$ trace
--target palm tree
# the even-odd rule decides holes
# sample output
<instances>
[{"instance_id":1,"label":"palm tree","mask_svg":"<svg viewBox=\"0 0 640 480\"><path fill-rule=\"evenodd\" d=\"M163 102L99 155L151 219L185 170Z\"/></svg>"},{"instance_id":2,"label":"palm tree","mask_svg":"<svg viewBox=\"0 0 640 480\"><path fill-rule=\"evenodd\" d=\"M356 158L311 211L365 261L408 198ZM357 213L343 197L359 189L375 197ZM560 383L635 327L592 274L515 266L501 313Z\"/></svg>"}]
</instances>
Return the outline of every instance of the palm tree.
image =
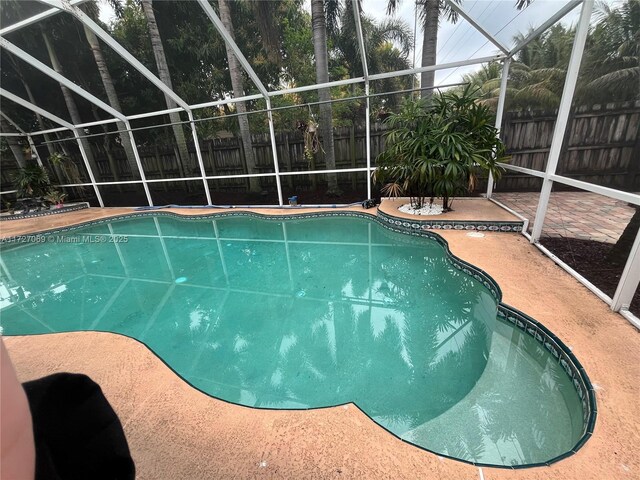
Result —
<instances>
[{"instance_id":1,"label":"palm tree","mask_svg":"<svg viewBox=\"0 0 640 480\"><path fill-rule=\"evenodd\" d=\"M405 69L408 64L407 60L413 44L413 35L411 29L407 23L398 19L392 19L377 23L372 17L362 14L361 19L361 24L364 42L366 46L366 59L370 72L380 72L385 71L396 66L397 60ZM334 28L335 32L332 36L335 48L339 53L340 60L345 64L351 76L362 76L363 72L358 39L356 35L355 20L352 9L346 8L341 15L339 28ZM388 51L398 58L393 60L379 53ZM393 42L397 43L399 49L395 47Z\"/></svg>"},{"instance_id":2,"label":"palm tree","mask_svg":"<svg viewBox=\"0 0 640 480\"><path fill-rule=\"evenodd\" d=\"M594 102L626 101L640 99L640 90L638 86L640 82L640 0L629 0L615 9L611 4L599 2L596 11L598 21L591 33L587 56L582 70L585 83L578 93L580 97L584 97Z\"/></svg>"},{"instance_id":3,"label":"palm tree","mask_svg":"<svg viewBox=\"0 0 640 480\"><path fill-rule=\"evenodd\" d=\"M404 21L397 19L388 20L378 23L372 17L362 14L361 23L364 42L366 46L365 53L369 72L384 72L407 69L411 67L408 57L413 44L413 35L410 26ZM342 12L339 27L331 37L338 62L345 67L351 77L363 76L363 68L360 55L359 42L356 35L355 20L352 9L348 8ZM408 76L385 78L377 81L371 87L371 91L381 93L407 89L411 88L412 78ZM381 97L374 97L371 101L372 110L386 111L399 105L404 95L398 94ZM355 113L357 118L364 119L364 103L360 103L360 107ZM354 83L352 93L358 96L358 88Z\"/></svg>"},{"instance_id":4,"label":"palm tree","mask_svg":"<svg viewBox=\"0 0 640 480\"><path fill-rule=\"evenodd\" d=\"M239 114L238 119L239 126L246 167L249 174L257 173L255 157L253 150L248 118L246 114L246 106L245 102L236 102L236 109ZM228 63L234 97L238 98L244 96L244 92L243 69L240 64L229 45L225 43ZM221 21L232 38L235 38L232 20L230 5L228 0L218 0ZM252 176L249 180L250 191L255 192L259 192L261 188L259 178Z\"/></svg>"},{"instance_id":5,"label":"palm tree","mask_svg":"<svg viewBox=\"0 0 640 480\"><path fill-rule=\"evenodd\" d=\"M423 67L436 65L437 43L437 38L439 23L441 16L454 23L458 20L458 13L442 0L417 0L416 7L421 6L419 12L420 22L424 31L423 40L421 66ZM422 96L427 98L431 96L435 78L435 70L421 73L421 80ZM388 14L392 14L396 12L402 0L388 0L387 7ZM516 0L516 8L521 9L529 5L534 0ZM461 0L454 0L459 4Z\"/></svg>"},{"instance_id":6,"label":"palm tree","mask_svg":"<svg viewBox=\"0 0 640 480\"><path fill-rule=\"evenodd\" d=\"M40 32L43 40L53 69L59 74L64 76L64 72L56 51L53 46L52 38L50 33L51 29L45 28L43 24L40 24ZM76 103L71 91L65 86L60 84L61 89L65 103L73 124L78 125L83 123ZM79 140L85 152L86 158L92 171L97 173L99 170L95 161L91 147L87 139L81 137Z\"/></svg>"},{"instance_id":7,"label":"palm tree","mask_svg":"<svg viewBox=\"0 0 640 480\"><path fill-rule=\"evenodd\" d=\"M93 31L83 24L85 36L93 55L110 106L122 114L122 109L115 88L112 77L107 66L105 59L99 40ZM131 141L126 129L126 125L121 121L116 124L120 131L119 137L127 158L131 172L134 178L138 176L138 169ZM85 12L95 21L98 16L98 6L94 1L83 5ZM117 0L112 0L110 3L116 12L121 11L121 6ZM113 170L114 179L118 180L118 174L117 170Z\"/></svg>"},{"instance_id":8,"label":"palm tree","mask_svg":"<svg viewBox=\"0 0 640 480\"><path fill-rule=\"evenodd\" d=\"M327 19L325 15L325 0L311 0L313 42L316 65L316 80L318 84L329 82L328 65L327 38ZM323 141L323 147L327 171L336 169L333 136L333 128L332 107L330 103L331 96L329 87L317 90L320 103L319 110L320 130ZM328 185L327 196L338 196L342 193L338 186L336 173L327 175ZM330 0L328 3L335 7L336 1Z\"/></svg>"},{"instance_id":9,"label":"palm tree","mask_svg":"<svg viewBox=\"0 0 640 480\"><path fill-rule=\"evenodd\" d=\"M173 90L171 78L162 42L155 17L154 9L152 4L153 0L140 0L147 23L153 52L157 67L160 80ZM175 137L180 158L178 162L181 177L187 176L190 172L192 166L190 157L187 148L184 132L181 125L181 119L178 112L174 112L169 114L173 132ZM173 99L165 94L165 101L168 109L176 108L177 105ZM184 172L185 167L190 171Z\"/></svg>"}]
</instances>

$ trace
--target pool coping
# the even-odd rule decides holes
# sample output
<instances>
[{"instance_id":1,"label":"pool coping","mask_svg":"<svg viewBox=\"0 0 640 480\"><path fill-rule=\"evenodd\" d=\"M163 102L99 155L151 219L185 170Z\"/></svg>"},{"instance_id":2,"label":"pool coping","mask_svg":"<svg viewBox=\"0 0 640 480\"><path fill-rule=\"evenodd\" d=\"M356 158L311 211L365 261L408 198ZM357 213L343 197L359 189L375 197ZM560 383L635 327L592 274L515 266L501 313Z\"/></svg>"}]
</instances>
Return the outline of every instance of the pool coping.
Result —
<instances>
[{"instance_id":1,"label":"pool coping","mask_svg":"<svg viewBox=\"0 0 640 480\"><path fill-rule=\"evenodd\" d=\"M597 416L597 407L594 388L584 368L568 346L544 325L516 308L502 302L502 292L497 282L485 271L461 259L451 252L448 241L420 223L410 222L406 219L383 214L377 209L377 215L352 210L304 212L290 213L283 215L234 209L230 211L221 211L196 215L157 210L136 211L78 223L70 226L53 228L26 234L16 235L0 239L0 245L15 243L21 243L30 236L58 234L75 230L91 225L107 223L131 218L151 216L163 216L177 218L183 220L194 220L243 216L278 221L341 216L361 218L375 221L386 229L411 236L432 239L444 248L447 258L455 268L481 282L494 297L498 304L497 318L512 324L542 345L558 362L569 377L581 401L583 410L583 434L571 450L544 462L522 465L503 465L469 461L433 451L404 439L378 423L355 403L351 402L312 408L291 408L283 409L256 407L238 404L210 394L193 385L167 363L150 347L140 340L118 332L106 332L130 338L142 344L183 381L191 387L212 398L237 406L259 410L295 411L300 410L316 410L352 404L356 407L378 426L405 443L441 457L478 467L487 467L500 469L517 470L551 465L575 454L587 441L593 433ZM70 332L46 333L25 335L23 336L46 335L53 335ZM91 332L95 330L76 330Z\"/></svg>"}]
</instances>

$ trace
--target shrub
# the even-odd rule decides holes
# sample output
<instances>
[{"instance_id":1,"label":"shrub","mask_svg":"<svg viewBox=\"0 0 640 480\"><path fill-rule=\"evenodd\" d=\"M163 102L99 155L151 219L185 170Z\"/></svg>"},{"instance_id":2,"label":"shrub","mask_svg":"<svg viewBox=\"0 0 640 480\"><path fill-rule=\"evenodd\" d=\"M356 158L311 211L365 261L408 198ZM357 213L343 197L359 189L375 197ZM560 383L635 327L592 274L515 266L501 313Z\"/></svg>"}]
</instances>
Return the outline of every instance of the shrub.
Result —
<instances>
[{"instance_id":1,"label":"shrub","mask_svg":"<svg viewBox=\"0 0 640 480\"><path fill-rule=\"evenodd\" d=\"M443 211L449 211L451 198L473 191L479 171L491 172L496 180L501 176L502 170L498 163L507 160L504 145L497 136L497 130L493 125L493 115L487 106L477 103L475 92L470 86L460 93L450 92L438 93L429 98L405 101L398 112L390 115L385 121L391 128L386 139L386 149L378 157L374 179L383 184L382 192L391 196L409 195L412 207L419 208L424 206L428 197L432 204L435 197L443 198Z\"/></svg>"}]
</instances>

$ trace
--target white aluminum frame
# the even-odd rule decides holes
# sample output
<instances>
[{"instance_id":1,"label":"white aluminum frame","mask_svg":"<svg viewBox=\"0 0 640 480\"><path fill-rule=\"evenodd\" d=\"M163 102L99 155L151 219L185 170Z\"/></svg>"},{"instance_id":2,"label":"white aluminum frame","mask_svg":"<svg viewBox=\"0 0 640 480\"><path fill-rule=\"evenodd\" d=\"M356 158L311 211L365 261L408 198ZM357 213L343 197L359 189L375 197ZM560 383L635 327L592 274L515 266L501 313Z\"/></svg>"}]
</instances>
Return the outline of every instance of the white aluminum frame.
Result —
<instances>
[{"instance_id":1,"label":"white aluminum frame","mask_svg":"<svg viewBox=\"0 0 640 480\"><path fill-rule=\"evenodd\" d=\"M591 15L595 0L584 0L579 20L577 25L571 54L567 71L562 95L555 124L539 201L531 235L531 243L538 242L540 238L548 206L550 195L553 185L553 180L549 177L555 174L563 143L580 68L583 53L589 28Z\"/></svg>"},{"instance_id":2,"label":"white aluminum frame","mask_svg":"<svg viewBox=\"0 0 640 480\"><path fill-rule=\"evenodd\" d=\"M43 109L11 93L0 87L0 95L26 108L31 110L52 121L59 124L72 131L76 140L88 174L95 193L100 206L104 208L104 204L86 154L76 128L70 123Z\"/></svg>"},{"instance_id":3,"label":"white aluminum frame","mask_svg":"<svg viewBox=\"0 0 640 480\"><path fill-rule=\"evenodd\" d=\"M500 129L507 85L509 65L514 55L571 11L583 4L573 50L546 170L542 172L506 164L501 165L506 169L542 178L544 183L530 240L544 251L539 241L552 184L556 182L640 206L640 196L561 176L555 173L563 138L593 4L593 0L570 0L529 35L510 50L453 0L445 0L455 11L500 50L500 54L436 65L370 75L367 68L366 47L363 36L358 2L352 2L364 76L273 91L267 90L207 0L197 0L204 12L234 53L260 93L189 105L76 6L88 0L38 0L52 8L0 30L0 45L52 78L110 114L113 118L74 125L0 88L0 95L57 123L60 127L32 132L23 131L13 122L20 133L0 133L0 135L26 136L30 144L35 149L32 136L70 130L78 143L91 183L73 184L60 186L92 186L102 207L103 203L98 187L102 185L142 184L149 204L153 204L148 183L202 180L208 203L212 203L207 180L231 178L276 177L279 204L283 205L281 177L292 175L309 175L333 173L370 172L376 169L371 166L370 110L370 82L386 78L409 75L494 61L503 61L501 88L496 115L496 128ZM132 115L124 115L1 37L64 11L69 13L93 32L134 68L176 103L179 107ZM366 104L367 166L362 168L285 172L280 173L270 97L364 82ZM230 175L206 175L201 149L198 139L193 111L204 108L265 98L274 165L274 173ZM196 151L201 176L163 179L146 179L129 121L165 115L173 112L186 112ZM112 182L96 182L81 143L78 129L123 121L134 148L135 159L140 173L140 180ZM614 311L621 311L629 319L625 310L640 280L640 236L639 232L613 300L608 298ZM492 196L493 182L490 177L486 197ZM371 197L371 180L367 184L367 194Z\"/></svg>"},{"instance_id":4,"label":"white aluminum frame","mask_svg":"<svg viewBox=\"0 0 640 480\"><path fill-rule=\"evenodd\" d=\"M511 61L511 57L509 57L504 60L501 76L500 90L496 112L495 128L496 128L498 137L499 137L502 123L506 95L508 76ZM491 172L489 172L488 179L486 197L491 198L495 182Z\"/></svg>"},{"instance_id":5,"label":"white aluminum frame","mask_svg":"<svg viewBox=\"0 0 640 480\"><path fill-rule=\"evenodd\" d=\"M496 38L485 29L460 5L453 0L445 0L449 7L455 11L469 23L490 42L499 49L505 54L509 55L509 49L505 46Z\"/></svg>"}]
</instances>

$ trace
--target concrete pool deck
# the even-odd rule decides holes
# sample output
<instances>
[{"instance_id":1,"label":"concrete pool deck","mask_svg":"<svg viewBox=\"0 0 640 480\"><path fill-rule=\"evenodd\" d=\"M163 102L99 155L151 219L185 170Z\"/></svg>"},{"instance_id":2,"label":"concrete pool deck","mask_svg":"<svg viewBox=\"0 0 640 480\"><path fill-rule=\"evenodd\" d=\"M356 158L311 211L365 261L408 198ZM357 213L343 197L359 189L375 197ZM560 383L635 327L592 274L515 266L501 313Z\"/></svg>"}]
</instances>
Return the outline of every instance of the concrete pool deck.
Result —
<instances>
[{"instance_id":1,"label":"concrete pool deck","mask_svg":"<svg viewBox=\"0 0 640 480\"><path fill-rule=\"evenodd\" d=\"M265 411L238 406L208 397L186 384L140 342L117 335L93 332L72 333L4 338L5 342L22 381L61 371L85 373L99 383L122 421L137 468L139 478L401 478L481 479L478 467L439 457L399 440L376 425L353 405L310 411ZM598 416L593 436L576 454L549 467L514 470L482 467L484 479L629 479L640 477L640 430L637 425L640 414L640 335L637 330L518 234L486 232L483 237L471 237L465 231L437 231L449 243L453 253L490 273L502 288L505 302L541 321L571 347L597 388ZM0 237L33 232L131 212L128 208L86 210L47 217L3 222L0 226ZM177 213L206 214L213 211L173 210ZM375 210L352 209L375 215Z\"/></svg>"}]
</instances>

